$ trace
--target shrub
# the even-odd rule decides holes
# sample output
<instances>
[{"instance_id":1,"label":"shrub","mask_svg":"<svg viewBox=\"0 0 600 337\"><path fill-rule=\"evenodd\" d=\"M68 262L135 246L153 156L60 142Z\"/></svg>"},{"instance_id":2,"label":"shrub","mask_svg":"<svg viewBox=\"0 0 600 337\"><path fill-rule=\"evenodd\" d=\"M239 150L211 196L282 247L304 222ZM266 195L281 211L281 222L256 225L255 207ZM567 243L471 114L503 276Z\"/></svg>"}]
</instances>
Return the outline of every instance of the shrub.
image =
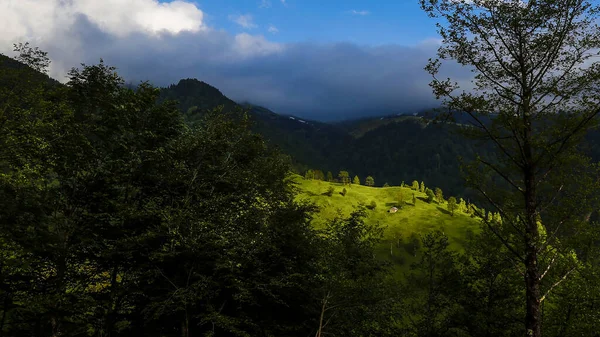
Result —
<instances>
[{"instance_id":1,"label":"shrub","mask_svg":"<svg viewBox=\"0 0 600 337\"><path fill-rule=\"evenodd\" d=\"M370 204L366 206L368 209L373 210L377 207L377 205L375 201L373 199Z\"/></svg>"},{"instance_id":2,"label":"shrub","mask_svg":"<svg viewBox=\"0 0 600 337\"><path fill-rule=\"evenodd\" d=\"M344 187L343 190L339 193L343 196L345 196L347 193L347 191Z\"/></svg>"},{"instance_id":3,"label":"shrub","mask_svg":"<svg viewBox=\"0 0 600 337\"><path fill-rule=\"evenodd\" d=\"M329 196L330 197L332 196L334 192L334 188L330 186L327 191L322 194L323 195Z\"/></svg>"}]
</instances>

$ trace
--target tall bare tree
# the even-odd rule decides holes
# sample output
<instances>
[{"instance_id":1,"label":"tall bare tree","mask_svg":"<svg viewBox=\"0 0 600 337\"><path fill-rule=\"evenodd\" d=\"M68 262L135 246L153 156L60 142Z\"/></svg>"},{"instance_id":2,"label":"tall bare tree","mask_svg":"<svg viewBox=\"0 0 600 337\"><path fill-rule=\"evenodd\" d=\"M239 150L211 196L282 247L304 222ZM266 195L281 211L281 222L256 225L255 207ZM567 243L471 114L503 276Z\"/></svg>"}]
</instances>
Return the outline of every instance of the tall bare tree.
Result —
<instances>
[{"instance_id":1,"label":"tall bare tree","mask_svg":"<svg viewBox=\"0 0 600 337\"><path fill-rule=\"evenodd\" d=\"M493 145L496 150L493 155L482 155L473 163L467 166L467 179L502 216L502 224L484 219L487 226L512 254L515 268L523 274L526 307L525 328L527 336L542 336L541 303L548 298L551 291L577 269L578 261L573 250L578 237L588 229L583 215L594 206L594 190L597 185L592 166L577 151L583 137L596 123L600 107L600 65L594 61L600 47L600 30L596 23L599 8L589 0L420 0L421 8L438 21L437 28L443 40L436 59L431 59L425 69L434 77L430 85L438 99L442 98L448 111L469 114L473 127L465 128L469 134ZM453 60L475 72L471 88L463 89L453 79L441 79L438 72L444 60Z\"/></svg>"}]
</instances>

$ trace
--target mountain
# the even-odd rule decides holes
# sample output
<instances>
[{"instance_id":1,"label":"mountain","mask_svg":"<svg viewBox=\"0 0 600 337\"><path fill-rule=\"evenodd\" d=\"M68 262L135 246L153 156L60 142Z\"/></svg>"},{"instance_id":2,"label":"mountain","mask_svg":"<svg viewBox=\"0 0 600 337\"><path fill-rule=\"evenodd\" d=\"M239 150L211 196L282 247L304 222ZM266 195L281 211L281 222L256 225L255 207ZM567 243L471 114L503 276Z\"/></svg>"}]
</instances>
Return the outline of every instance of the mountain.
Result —
<instances>
[{"instance_id":1,"label":"mountain","mask_svg":"<svg viewBox=\"0 0 600 337\"><path fill-rule=\"evenodd\" d=\"M341 163L336 161L336 151L352 140L351 136L343 129L331 124L308 120L297 117L280 115L271 111L266 108L249 104L237 104L225 96L217 89L201 81L194 79L184 79L175 84L161 89L160 100L171 99L179 102L178 108L192 121L197 118L198 114L207 109L211 109L222 104L225 110L231 110L237 108L248 110L254 122L254 130L260 133L272 144L278 147L285 153L289 154L292 158L294 166L299 173L309 168L318 167L324 170L336 171L340 169Z\"/></svg>"},{"instance_id":2,"label":"mountain","mask_svg":"<svg viewBox=\"0 0 600 337\"><path fill-rule=\"evenodd\" d=\"M326 123L303 119L298 117L281 115L262 107L249 104L237 104L225 96L217 89L204 82L193 79L185 79L161 90L161 99L173 99L178 101L180 110L190 118L200 111L222 105L227 109L239 107L248 110L255 123L254 130L260 133L272 144L291 156L297 172L302 173L307 169L318 169L325 172L330 171L336 176L339 170L348 170L352 176L357 175L363 179L369 175L374 177L376 185L409 183L413 180L425 181L428 186L439 187L448 192L455 195L469 196L460 175L458 156L469 158L474 156L474 151L470 144L454 133L456 126L452 124L435 123L421 115L400 115L366 118L335 123Z\"/></svg>"}]
</instances>

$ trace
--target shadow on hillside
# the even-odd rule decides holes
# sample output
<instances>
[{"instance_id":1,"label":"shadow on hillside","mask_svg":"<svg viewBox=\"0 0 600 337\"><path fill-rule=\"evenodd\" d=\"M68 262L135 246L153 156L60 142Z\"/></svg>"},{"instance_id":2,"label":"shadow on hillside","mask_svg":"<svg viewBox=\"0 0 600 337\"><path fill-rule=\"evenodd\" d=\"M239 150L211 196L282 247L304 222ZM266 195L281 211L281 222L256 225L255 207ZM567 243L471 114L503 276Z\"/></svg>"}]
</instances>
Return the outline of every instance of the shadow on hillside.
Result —
<instances>
[{"instance_id":1,"label":"shadow on hillside","mask_svg":"<svg viewBox=\"0 0 600 337\"><path fill-rule=\"evenodd\" d=\"M441 212L448 215L452 215L451 214L448 210L444 209L443 208L438 206L437 209Z\"/></svg>"},{"instance_id":2,"label":"shadow on hillside","mask_svg":"<svg viewBox=\"0 0 600 337\"><path fill-rule=\"evenodd\" d=\"M424 202L427 202L427 198L426 197L422 197L421 196L417 197L416 198Z\"/></svg>"},{"instance_id":3,"label":"shadow on hillside","mask_svg":"<svg viewBox=\"0 0 600 337\"><path fill-rule=\"evenodd\" d=\"M412 202L404 201L403 204L400 205L398 202L389 202L384 205L387 207L397 207L401 209L402 208L405 206L413 206Z\"/></svg>"}]
</instances>

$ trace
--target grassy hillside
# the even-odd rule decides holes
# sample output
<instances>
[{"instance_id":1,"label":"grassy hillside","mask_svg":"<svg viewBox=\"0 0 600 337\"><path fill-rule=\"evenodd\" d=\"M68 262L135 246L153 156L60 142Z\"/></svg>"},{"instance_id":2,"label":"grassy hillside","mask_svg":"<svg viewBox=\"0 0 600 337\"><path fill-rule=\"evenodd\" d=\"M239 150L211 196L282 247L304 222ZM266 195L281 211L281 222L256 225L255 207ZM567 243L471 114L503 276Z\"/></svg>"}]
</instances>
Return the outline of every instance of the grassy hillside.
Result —
<instances>
[{"instance_id":1,"label":"grassy hillside","mask_svg":"<svg viewBox=\"0 0 600 337\"><path fill-rule=\"evenodd\" d=\"M366 221L370 223L379 223L385 227L384 240L378 252L382 258L388 259L396 264L400 273L407 271L410 266L418 257L411 254L411 236L415 236L439 229L446 233L450 240L451 247L460 251L468 231L477 231L479 227L479 221L462 212L456 211L453 217L447 210L447 204L427 203L425 193L416 192L407 187L369 187L361 185L345 185L316 180L305 180L301 177L296 175L294 179L300 190L297 200L307 200L319 206L319 212L315 218L314 223L317 228L322 227L329 221L338 216L346 217L361 204L368 205L374 200L377 205L375 209L367 211L368 215ZM328 191L329 187L333 187L335 191L331 197L323 194ZM400 209L395 213L388 212L392 206ZM403 206L398 203L400 192L403 196ZM412 204L413 192L416 198L416 206ZM347 191L345 196L339 194L345 187Z\"/></svg>"}]
</instances>

